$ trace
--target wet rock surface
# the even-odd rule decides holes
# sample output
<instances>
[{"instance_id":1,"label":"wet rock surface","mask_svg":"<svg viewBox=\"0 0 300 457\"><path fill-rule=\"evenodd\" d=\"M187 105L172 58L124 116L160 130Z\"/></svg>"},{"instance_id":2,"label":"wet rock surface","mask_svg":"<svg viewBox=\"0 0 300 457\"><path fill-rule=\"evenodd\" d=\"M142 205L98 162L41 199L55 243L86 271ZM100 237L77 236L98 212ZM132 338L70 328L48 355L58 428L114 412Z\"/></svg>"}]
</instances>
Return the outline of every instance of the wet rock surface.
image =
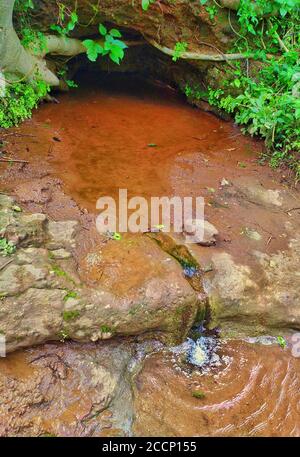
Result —
<instances>
[{"instance_id":1,"label":"wet rock surface","mask_svg":"<svg viewBox=\"0 0 300 457\"><path fill-rule=\"evenodd\" d=\"M213 337L202 337L195 343L188 342L167 350L154 342L135 344L129 341L125 342L115 341L84 344L73 343L49 344L11 354L5 359L0 359L0 436L171 436L300 436L299 421L299 388L300 360L291 356L291 343L282 349L276 342L276 338L266 337L251 342L232 340L217 340Z\"/></svg>"},{"instance_id":2,"label":"wet rock surface","mask_svg":"<svg viewBox=\"0 0 300 457\"><path fill-rule=\"evenodd\" d=\"M96 341L100 339L108 339L117 335L135 335L152 332L160 333L162 338L178 341L184 338L192 325L199 308L205 306L200 301L197 294L185 279L179 263L162 251L155 242L146 237L130 238L119 241L104 239L97 248L84 253L79 260L79 268L73 251L76 246L76 233L80 228L78 221L49 221L44 214L27 214L13 209L14 201L5 197L0 201L2 214L2 236L16 245L16 252L11 255L9 263L0 262L0 301L1 331L6 337L7 351L11 351L52 340L63 340L71 338L77 341Z\"/></svg>"},{"instance_id":3,"label":"wet rock surface","mask_svg":"<svg viewBox=\"0 0 300 457\"><path fill-rule=\"evenodd\" d=\"M299 234L296 238L291 237L288 249L271 255L257 251L253 251L253 256L256 261L256 268L236 263L232 257L226 252L213 255L212 260L215 271L213 279L206 282L211 312L212 326L220 324L226 334L260 334L267 330L275 332L282 330L300 330L300 276L299 272L300 242Z\"/></svg>"},{"instance_id":4,"label":"wet rock surface","mask_svg":"<svg viewBox=\"0 0 300 457\"><path fill-rule=\"evenodd\" d=\"M132 397L128 370L128 366L133 353L128 345L107 342L104 344L93 344L85 345L73 343L58 344L50 344L10 355L7 359L0 359L0 436L116 436L129 434L132 421Z\"/></svg>"},{"instance_id":5,"label":"wet rock surface","mask_svg":"<svg viewBox=\"0 0 300 457\"><path fill-rule=\"evenodd\" d=\"M299 419L299 384L300 360L292 357L289 349L284 350L277 346L265 346L238 341L222 342L218 351L219 363L205 371L193 366L186 366L175 353L156 353L146 359L142 370L135 379L135 397L134 406L136 413L132 432L138 436L166 436L170 437L183 436L300 436Z\"/></svg>"},{"instance_id":6,"label":"wet rock surface","mask_svg":"<svg viewBox=\"0 0 300 457\"><path fill-rule=\"evenodd\" d=\"M219 233L215 226L206 220L203 221L195 219L186 221L185 226L185 234L190 237L192 243L193 242L199 244L203 246L211 246L215 245L217 241L217 237ZM201 235L197 236L198 231Z\"/></svg>"}]
</instances>

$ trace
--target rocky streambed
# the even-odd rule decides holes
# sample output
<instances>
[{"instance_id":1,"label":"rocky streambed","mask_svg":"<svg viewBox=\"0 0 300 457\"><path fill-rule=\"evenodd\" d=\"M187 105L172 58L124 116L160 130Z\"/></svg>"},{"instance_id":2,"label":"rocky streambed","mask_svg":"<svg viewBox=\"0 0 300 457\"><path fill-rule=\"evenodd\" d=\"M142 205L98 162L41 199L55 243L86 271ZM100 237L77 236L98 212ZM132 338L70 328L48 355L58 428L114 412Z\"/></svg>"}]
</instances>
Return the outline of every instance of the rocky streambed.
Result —
<instances>
[{"instance_id":1,"label":"rocky streambed","mask_svg":"<svg viewBox=\"0 0 300 457\"><path fill-rule=\"evenodd\" d=\"M171 92L147 86L136 96L137 86L133 84L126 94L119 92L118 86L84 88L76 95L64 95L59 106L48 105L5 140L6 155L12 158L10 166L2 163L0 206L0 234L2 240L0 262L0 332L5 338L8 357L0 359L0 435L22 435L88 436L143 435L160 436L299 435L299 382L300 362L295 351L295 333L300 332L299 211L299 192L288 185L284 174L259 165L256 159L262 144L243 137L233 125L187 106ZM133 195L203 195L206 203L206 218L214 227L207 235L207 245L186 244L183 237L157 231L137 235L127 234L118 239L98 234L95 227L95 202L100 195L113 195L124 186ZM112 140L109 125L118 125L120 130ZM102 118L102 128L97 126L96 117Z\"/></svg>"}]
</instances>

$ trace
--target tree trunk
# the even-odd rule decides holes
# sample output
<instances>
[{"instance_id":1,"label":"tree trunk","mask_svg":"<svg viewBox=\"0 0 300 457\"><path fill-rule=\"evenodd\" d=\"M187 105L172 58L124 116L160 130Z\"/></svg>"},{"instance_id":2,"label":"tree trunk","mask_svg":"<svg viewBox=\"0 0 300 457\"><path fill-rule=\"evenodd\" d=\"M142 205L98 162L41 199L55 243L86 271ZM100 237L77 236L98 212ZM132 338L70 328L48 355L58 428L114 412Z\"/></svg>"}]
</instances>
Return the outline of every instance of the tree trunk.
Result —
<instances>
[{"instance_id":1,"label":"tree trunk","mask_svg":"<svg viewBox=\"0 0 300 457\"><path fill-rule=\"evenodd\" d=\"M0 0L0 69L1 71L9 81L19 78L25 78L29 80L32 80L38 77L50 85L54 86L59 84L59 80L47 67L45 61L34 56L24 49L14 29L12 19L15 0Z\"/></svg>"},{"instance_id":2,"label":"tree trunk","mask_svg":"<svg viewBox=\"0 0 300 457\"><path fill-rule=\"evenodd\" d=\"M50 35L46 36L46 51L38 55L34 55L23 47L13 25L13 13L15 0L0 0L0 73L5 75L6 82L9 83L19 79L25 79L30 81L38 79L42 80L51 86L59 86L59 79L48 67L44 58L46 54L51 53L66 56L73 56L82 53L86 51L80 40Z\"/></svg>"}]
</instances>

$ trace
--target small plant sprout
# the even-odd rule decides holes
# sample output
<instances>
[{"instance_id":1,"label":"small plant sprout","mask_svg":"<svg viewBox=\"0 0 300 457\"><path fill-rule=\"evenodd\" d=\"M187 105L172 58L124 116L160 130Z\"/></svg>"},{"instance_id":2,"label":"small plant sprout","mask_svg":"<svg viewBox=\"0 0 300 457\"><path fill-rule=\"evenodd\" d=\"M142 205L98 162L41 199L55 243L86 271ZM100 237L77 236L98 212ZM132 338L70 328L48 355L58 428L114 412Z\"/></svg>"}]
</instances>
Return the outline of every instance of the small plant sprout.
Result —
<instances>
[{"instance_id":1,"label":"small plant sprout","mask_svg":"<svg viewBox=\"0 0 300 457\"><path fill-rule=\"evenodd\" d=\"M0 255L5 256L9 256L13 254L16 250L16 246L10 241L9 241L5 238L0 238Z\"/></svg>"},{"instance_id":2,"label":"small plant sprout","mask_svg":"<svg viewBox=\"0 0 300 457\"><path fill-rule=\"evenodd\" d=\"M112 237L113 239L118 241L121 240L122 237L120 233L116 232L114 232Z\"/></svg>"},{"instance_id":3,"label":"small plant sprout","mask_svg":"<svg viewBox=\"0 0 300 457\"><path fill-rule=\"evenodd\" d=\"M66 329L62 329L59 333L58 335L59 339L62 342L66 342L64 341L70 338L68 331Z\"/></svg>"},{"instance_id":4,"label":"small plant sprout","mask_svg":"<svg viewBox=\"0 0 300 457\"><path fill-rule=\"evenodd\" d=\"M112 330L109 326L105 325L103 325L100 327L100 331L103 333L111 333L112 331Z\"/></svg>"},{"instance_id":5,"label":"small plant sprout","mask_svg":"<svg viewBox=\"0 0 300 457\"><path fill-rule=\"evenodd\" d=\"M78 298L78 293L75 291L71 291L71 290L67 292L63 299L64 301L68 301L67 300L72 298L74 299Z\"/></svg>"},{"instance_id":6,"label":"small plant sprout","mask_svg":"<svg viewBox=\"0 0 300 457\"><path fill-rule=\"evenodd\" d=\"M174 55L172 59L175 62L181 57L182 53L186 51L188 47L188 44L185 42L178 42L175 44L174 51Z\"/></svg>"},{"instance_id":7,"label":"small plant sprout","mask_svg":"<svg viewBox=\"0 0 300 457\"><path fill-rule=\"evenodd\" d=\"M192 392L192 397L199 399L203 399L207 397L206 396L204 392L197 390Z\"/></svg>"},{"instance_id":8,"label":"small plant sprout","mask_svg":"<svg viewBox=\"0 0 300 457\"><path fill-rule=\"evenodd\" d=\"M285 349L287 345L287 342L285 338L281 336L278 336L277 339L278 344L279 344L282 349Z\"/></svg>"},{"instance_id":9,"label":"small plant sprout","mask_svg":"<svg viewBox=\"0 0 300 457\"><path fill-rule=\"evenodd\" d=\"M63 320L66 322L68 322L77 318L80 316L80 311L78 310L72 310L68 311L64 311L63 314Z\"/></svg>"},{"instance_id":10,"label":"small plant sprout","mask_svg":"<svg viewBox=\"0 0 300 457\"><path fill-rule=\"evenodd\" d=\"M13 205L12 208L13 211L16 212L22 212L22 210L19 206L15 205Z\"/></svg>"}]
</instances>

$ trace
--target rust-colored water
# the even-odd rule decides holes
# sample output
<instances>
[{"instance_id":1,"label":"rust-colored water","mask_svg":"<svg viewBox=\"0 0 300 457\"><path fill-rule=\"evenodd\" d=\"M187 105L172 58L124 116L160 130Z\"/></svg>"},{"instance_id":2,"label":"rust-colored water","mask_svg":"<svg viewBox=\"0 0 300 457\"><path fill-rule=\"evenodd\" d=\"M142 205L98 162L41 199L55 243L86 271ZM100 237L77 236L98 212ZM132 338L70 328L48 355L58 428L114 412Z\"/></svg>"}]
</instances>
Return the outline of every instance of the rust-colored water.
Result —
<instances>
[{"instance_id":1,"label":"rust-colored water","mask_svg":"<svg viewBox=\"0 0 300 457\"><path fill-rule=\"evenodd\" d=\"M178 369L173 356L159 353L148 358L141 373L136 379L136 397L135 404L136 418L133 431L139 436L300 436L300 360L291 357L290 352L275 346L271 347L250 344L240 341L234 341L223 346L220 352L223 357L222 366L211 369L206 375L194 370L188 374ZM193 392L200 392L205 395L202 399L193 397Z\"/></svg>"},{"instance_id":2,"label":"rust-colored water","mask_svg":"<svg viewBox=\"0 0 300 457\"><path fill-rule=\"evenodd\" d=\"M238 162L247 162L249 167L261 145L253 140L241 136L240 131L230 123L223 122L211 114L202 112L187 105L184 100L173 91L145 83L137 79L115 78L113 76L103 81L85 80L78 91L60 97L61 105L47 104L39 110L34 119L40 126L55 132L60 142L54 142L51 153L51 163L63 179L68 191L85 207L94 212L97 199L103 195L116 196L119 188L127 188L130 196L134 195L147 197L164 195L169 196L203 195L209 188L219 186L219 177L231 166L239 173ZM50 143L44 144L47 151Z\"/></svg>"},{"instance_id":3,"label":"rust-colored water","mask_svg":"<svg viewBox=\"0 0 300 457\"><path fill-rule=\"evenodd\" d=\"M137 436L300 436L300 360L291 356L290 349L283 349L278 346L266 346L238 341L222 342L219 352L221 364L203 372L185 364L173 353L166 350L146 357L141 371L134 380L134 420L132 434ZM90 372L93 368L92 359L96 364L105 363L109 366L117 362L110 360L109 345L105 354L101 353L101 345L81 345L66 342L64 345L48 345L11 354L5 359L0 360L0 436L55 434L59 436L124 436L125 431L114 429L110 408L92 417L85 423L83 419L88 416L93 404L99 405L107 393L101 384L97 384ZM193 392L201 392L204 398L194 398ZM116 404L117 408L122 409L122 404Z\"/></svg>"},{"instance_id":4,"label":"rust-colored water","mask_svg":"<svg viewBox=\"0 0 300 457\"><path fill-rule=\"evenodd\" d=\"M98 80L93 76L87 76L81 81L79 89L59 96L60 104L45 104L34 114L33 119L22 125L19 131L23 134L34 133L34 137L25 137L14 139L13 150L17 156L30 161L30 165L14 175L15 165L4 178L6 187L11 183L20 198L40 205L29 207L32 210L43 210L42 205L51 199L48 182L40 184L38 180L32 183L32 179L47 174L61 179L64 191L89 212L96 213L96 201L101 196L117 197L119 188L128 189L128 196L169 196L201 196L205 198L205 217L217 227L221 234L219 246L239 258L248 254L250 263L249 239L242 235L243 227L250 227L258 231L263 238L254 247L271 253L286 246L286 240L281 236L286 214L273 213L258 205L228 197L226 189L219 186L223 178L231 182L242 179L247 185L257 181L267 189L283 188L278 179L278 173L257 163L258 154L262 151L263 143L242 135L233 123L220 120L212 114L198 110L186 104L184 97L170 89L147 83L133 77L109 75ZM70 204L66 204L62 198L52 196L51 217L71 217ZM206 258L208 250L204 250L202 254ZM270 234L273 240L269 244Z\"/></svg>"}]
</instances>

